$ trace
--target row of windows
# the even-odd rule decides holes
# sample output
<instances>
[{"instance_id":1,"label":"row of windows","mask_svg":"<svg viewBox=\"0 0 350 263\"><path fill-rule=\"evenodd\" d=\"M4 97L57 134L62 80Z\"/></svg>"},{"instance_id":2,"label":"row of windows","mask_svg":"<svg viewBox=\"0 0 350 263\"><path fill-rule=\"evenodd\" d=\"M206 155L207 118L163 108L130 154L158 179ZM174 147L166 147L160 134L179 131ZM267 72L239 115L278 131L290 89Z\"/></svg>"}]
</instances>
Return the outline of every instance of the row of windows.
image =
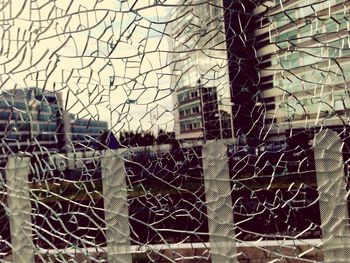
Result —
<instances>
[{"instance_id":1,"label":"row of windows","mask_svg":"<svg viewBox=\"0 0 350 263\"><path fill-rule=\"evenodd\" d=\"M39 124L39 130L42 131L50 131L54 132L57 131L57 125L53 123L46 123L44 124Z\"/></svg>"},{"instance_id":2,"label":"row of windows","mask_svg":"<svg viewBox=\"0 0 350 263\"><path fill-rule=\"evenodd\" d=\"M56 123L34 123L24 122L26 123L18 122L6 122L4 123L0 123L0 131L15 129L18 130L30 130L32 126L32 130L51 132L55 132L57 131L57 127ZM101 134L103 130L104 129L102 129L98 127L90 127L88 128L84 127L80 128L74 127L72 129L72 133L81 134Z\"/></svg>"},{"instance_id":3,"label":"row of windows","mask_svg":"<svg viewBox=\"0 0 350 263\"><path fill-rule=\"evenodd\" d=\"M290 99L287 101L282 103L280 107L284 108L289 118L293 116L297 115L301 116L307 114L315 115L321 112L327 112L329 113L335 111L343 111L350 108L350 98L346 95L334 95L332 99L327 96L322 98L316 97L298 100L294 99Z\"/></svg>"},{"instance_id":4,"label":"row of windows","mask_svg":"<svg viewBox=\"0 0 350 263\"><path fill-rule=\"evenodd\" d=\"M181 132L191 131L196 129L200 129L202 127L201 120L199 119L194 119L192 120L184 121L180 122L180 128Z\"/></svg>"},{"instance_id":5,"label":"row of windows","mask_svg":"<svg viewBox=\"0 0 350 263\"><path fill-rule=\"evenodd\" d=\"M183 92L178 94L177 97L178 101L180 104L187 101L193 100L199 98L199 94L198 90L187 90Z\"/></svg>"},{"instance_id":6,"label":"row of windows","mask_svg":"<svg viewBox=\"0 0 350 263\"><path fill-rule=\"evenodd\" d=\"M13 129L22 130L28 130L32 129L29 127L31 127L36 130L43 131L53 131L53 132L57 130L57 125L54 123L45 123L41 124L29 122L12 121L10 122L1 122L0 125L0 131Z\"/></svg>"},{"instance_id":7,"label":"row of windows","mask_svg":"<svg viewBox=\"0 0 350 263\"><path fill-rule=\"evenodd\" d=\"M0 138L3 139L15 140L21 143L31 139L31 137L30 133L23 132L9 131L11 132L4 133L0 133ZM49 134L51 133L46 134L44 133L40 133L35 136L35 139L39 141L57 141L55 134Z\"/></svg>"},{"instance_id":8,"label":"row of windows","mask_svg":"<svg viewBox=\"0 0 350 263\"><path fill-rule=\"evenodd\" d=\"M77 126L81 126L81 128L96 128L107 128L108 126L106 122L97 121L93 120L83 119L78 119L80 120L75 120L73 124L71 125L77 127Z\"/></svg>"},{"instance_id":9,"label":"row of windows","mask_svg":"<svg viewBox=\"0 0 350 263\"><path fill-rule=\"evenodd\" d=\"M55 121L57 120L56 113L44 112L37 112L34 114L27 112L18 111L10 109L0 111L0 120L20 120L24 122L27 121L37 120L40 121Z\"/></svg>"},{"instance_id":10,"label":"row of windows","mask_svg":"<svg viewBox=\"0 0 350 263\"><path fill-rule=\"evenodd\" d=\"M341 68L332 66L332 70L325 70L327 71L319 70L314 70L304 73L296 75L286 72L283 78L274 80L275 85L280 89L284 90L291 93L298 92L305 90L315 89L321 85L338 85L344 83L344 81L349 81L350 77L350 64L342 64Z\"/></svg>"},{"instance_id":11,"label":"row of windows","mask_svg":"<svg viewBox=\"0 0 350 263\"><path fill-rule=\"evenodd\" d=\"M14 107L20 109L26 109L26 104L24 102L20 102L16 101L13 103L13 101L9 100L1 100L0 103L0 108L10 108Z\"/></svg>"},{"instance_id":12,"label":"row of windows","mask_svg":"<svg viewBox=\"0 0 350 263\"><path fill-rule=\"evenodd\" d=\"M305 66L315 64L324 61L324 57L328 58L322 54L322 49L317 47L312 47L314 48L305 49L305 51L300 51L286 52L283 56L275 57L272 61L273 65L280 65L282 69L288 70L302 66Z\"/></svg>"},{"instance_id":13,"label":"row of windows","mask_svg":"<svg viewBox=\"0 0 350 263\"><path fill-rule=\"evenodd\" d=\"M346 38L342 38L329 43L329 49L328 47L329 56L335 58L339 57L343 57L350 56L350 38L348 37L344 37Z\"/></svg>"},{"instance_id":14,"label":"row of windows","mask_svg":"<svg viewBox=\"0 0 350 263\"><path fill-rule=\"evenodd\" d=\"M198 104L193 104L193 105L180 109L179 112L180 117L185 117L190 115L199 113L200 111L200 105Z\"/></svg>"},{"instance_id":15,"label":"row of windows","mask_svg":"<svg viewBox=\"0 0 350 263\"><path fill-rule=\"evenodd\" d=\"M5 111L0 111L0 120L20 120L25 122L26 121L30 121L30 117L29 113L25 112L14 111L10 110L3 110Z\"/></svg>"},{"instance_id":16,"label":"row of windows","mask_svg":"<svg viewBox=\"0 0 350 263\"><path fill-rule=\"evenodd\" d=\"M0 131L12 129L30 129L30 126L32 126L32 129L43 131L50 131L54 132L57 131L57 125L56 120L50 121L49 117L53 117L48 115L39 115L37 120L45 123L33 123L33 121L28 118L26 119L23 118L22 113L18 114L17 112L0 112ZM88 127L84 126L72 126L72 133L88 133L88 134L92 133L101 134L103 130L107 129L107 123L103 123L98 126L92 126ZM92 123L95 124L97 123Z\"/></svg>"},{"instance_id":17,"label":"row of windows","mask_svg":"<svg viewBox=\"0 0 350 263\"><path fill-rule=\"evenodd\" d=\"M328 43L321 47L317 46L306 48L300 48L296 51L286 51L279 54L272 59L272 65L276 65L281 64L284 68L288 69L293 68L300 66L304 66L316 63L328 58L336 58L348 56L350 55L350 40L347 36L346 38L338 39L332 42Z\"/></svg>"},{"instance_id":18,"label":"row of windows","mask_svg":"<svg viewBox=\"0 0 350 263\"><path fill-rule=\"evenodd\" d=\"M299 3L294 4L288 7L289 10L286 10L278 13L273 16L272 18L275 22L278 28L284 26L301 18L303 18L316 13L317 12L323 10L329 10L329 8L339 3L343 3L344 0L331 0L329 1L319 1L315 3L315 1L308 1L309 3L302 1ZM279 1L278 4L280 4L280 2L285 2L283 1Z\"/></svg>"},{"instance_id":19,"label":"row of windows","mask_svg":"<svg viewBox=\"0 0 350 263\"><path fill-rule=\"evenodd\" d=\"M55 112L58 110L58 106L55 104L49 104L46 102L44 101L40 102L24 103L26 102L16 101L3 99L1 100L0 101L0 108L16 108L22 110L28 110L32 109L35 104L36 111L51 112Z\"/></svg>"},{"instance_id":20,"label":"row of windows","mask_svg":"<svg viewBox=\"0 0 350 263\"><path fill-rule=\"evenodd\" d=\"M11 131L13 132L1 133L0 134L0 138L5 140L6 142L6 139L15 141L20 142L18 143L24 142L30 139L30 134L29 134L22 132L18 133Z\"/></svg>"},{"instance_id":21,"label":"row of windows","mask_svg":"<svg viewBox=\"0 0 350 263\"><path fill-rule=\"evenodd\" d=\"M279 32L275 36L271 38L272 43L276 43L279 48L284 49L295 44L304 42L312 39L316 35L324 33L328 34L332 32L338 32L341 30L349 28L349 22L347 18L342 14L336 14L331 16L333 17L328 19L320 18L316 18L311 22L310 20L306 20L305 24L300 25L292 28L287 31Z\"/></svg>"},{"instance_id":22,"label":"row of windows","mask_svg":"<svg viewBox=\"0 0 350 263\"><path fill-rule=\"evenodd\" d=\"M17 127L15 128L22 131L26 130L30 130L30 124L28 123L0 123L0 132L4 132L3 131L14 129L12 128Z\"/></svg>"}]
</instances>

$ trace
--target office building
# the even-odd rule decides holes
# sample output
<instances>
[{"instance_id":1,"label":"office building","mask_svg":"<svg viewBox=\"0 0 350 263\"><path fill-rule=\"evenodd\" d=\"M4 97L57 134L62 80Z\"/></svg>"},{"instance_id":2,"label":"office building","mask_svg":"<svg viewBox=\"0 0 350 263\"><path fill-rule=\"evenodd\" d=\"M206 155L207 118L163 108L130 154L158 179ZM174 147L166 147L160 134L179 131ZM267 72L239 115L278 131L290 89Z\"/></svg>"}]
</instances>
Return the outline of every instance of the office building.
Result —
<instances>
[{"instance_id":1,"label":"office building","mask_svg":"<svg viewBox=\"0 0 350 263\"><path fill-rule=\"evenodd\" d=\"M201 132L200 138L206 140L230 138L232 136L231 131L231 118L230 114L220 108L218 101L218 95L215 87L205 87L199 84L198 88L190 88L184 91L182 89L179 93L177 102L179 107L180 134L183 135L187 133L193 134L193 133Z\"/></svg>"},{"instance_id":2,"label":"office building","mask_svg":"<svg viewBox=\"0 0 350 263\"><path fill-rule=\"evenodd\" d=\"M216 130L220 127L227 127L227 121L231 119L231 108L230 91L228 77L227 59L222 6L218 3L204 2L193 0L185 3L172 11L171 16L175 22L169 24L172 41L172 51L171 61L173 66L172 73L172 82L175 122L175 128L176 138L181 139L202 139L232 137L232 131L216 131L215 135L212 129ZM206 122L205 118L210 116L203 111L203 107L207 102L203 101L203 96L208 90L212 90L216 98L211 103L216 110L214 114L218 120L214 120L215 125L211 122ZM230 126L233 127L230 120Z\"/></svg>"},{"instance_id":3,"label":"office building","mask_svg":"<svg viewBox=\"0 0 350 263\"><path fill-rule=\"evenodd\" d=\"M284 1L266 2L269 8L261 6L255 8L252 14L256 17L256 26L254 30L256 53L259 60L259 88L256 93L261 95L261 99L265 113L263 136L266 140L284 140L297 134L304 134L304 143L313 138L313 134L321 127L326 127L340 132L344 130L348 123L350 104L348 89L350 75L349 22L349 2L342 0L320 1L308 0L310 1Z\"/></svg>"},{"instance_id":4,"label":"office building","mask_svg":"<svg viewBox=\"0 0 350 263\"><path fill-rule=\"evenodd\" d=\"M38 148L43 147L50 149L56 149L59 142L57 127L60 122L59 94L52 92L45 92L36 88L30 88L28 89L19 89L7 91L3 91L0 96L0 125L1 149L2 153L22 151L32 151Z\"/></svg>"},{"instance_id":5,"label":"office building","mask_svg":"<svg viewBox=\"0 0 350 263\"><path fill-rule=\"evenodd\" d=\"M108 123L104 121L98 121L89 119L75 118L74 115L67 112L62 109L62 97L60 93L49 91L44 91L38 88L28 88L3 91L0 95L0 134L1 154L15 153L19 151L31 152L46 149L50 151L68 151L74 147L85 147L100 148L101 141L103 133L108 131Z\"/></svg>"}]
</instances>

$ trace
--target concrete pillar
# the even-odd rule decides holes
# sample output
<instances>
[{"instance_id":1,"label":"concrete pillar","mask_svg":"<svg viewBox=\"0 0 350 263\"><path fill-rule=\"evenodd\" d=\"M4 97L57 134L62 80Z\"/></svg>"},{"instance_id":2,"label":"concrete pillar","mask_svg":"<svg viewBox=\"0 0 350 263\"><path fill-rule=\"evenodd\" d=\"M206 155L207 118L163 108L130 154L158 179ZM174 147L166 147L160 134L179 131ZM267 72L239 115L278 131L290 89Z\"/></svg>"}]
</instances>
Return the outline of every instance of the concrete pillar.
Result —
<instances>
[{"instance_id":1,"label":"concrete pillar","mask_svg":"<svg viewBox=\"0 0 350 263\"><path fill-rule=\"evenodd\" d=\"M34 249L32 237L33 239L31 221L31 204L29 196L28 175L30 170L30 158L9 157L6 167L7 193L7 200L9 211L9 217L11 234L12 254L13 257L12 262L21 263L25 263L34 262Z\"/></svg>"},{"instance_id":2,"label":"concrete pillar","mask_svg":"<svg viewBox=\"0 0 350 263\"><path fill-rule=\"evenodd\" d=\"M315 138L314 149L319 200L321 218L322 238L325 262L350 262L350 242L349 219L346 185L346 179L344 175L344 166L342 152L342 142L337 133L327 129L318 133Z\"/></svg>"},{"instance_id":3,"label":"concrete pillar","mask_svg":"<svg viewBox=\"0 0 350 263\"><path fill-rule=\"evenodd\" d=\"M108 256L108 262L113 263L132 263L130 238L129 217L127 198L126 181L126 172L124 166L124 162L121 156L122 150L113 151L107 150L102 158L101 164L102 168L103 191L106 227L107 250Z\"/></svg>"},{"instance_id":4,"label":"concrete pillar","mask_svg":"<svg viewBox=\"0 0 350 263\"><path fill-rule=\"evenodd\" d=\"M203 161L203 168L208 219L211 256L212 263L227 263L238 262L237 255L234 224L233 217L233 210L231 194L231 189L229 171L227 153L227 147L224 141L217 140L219 141L210 141L205 144L202 151Z\"/></svg>"}]
</instances>

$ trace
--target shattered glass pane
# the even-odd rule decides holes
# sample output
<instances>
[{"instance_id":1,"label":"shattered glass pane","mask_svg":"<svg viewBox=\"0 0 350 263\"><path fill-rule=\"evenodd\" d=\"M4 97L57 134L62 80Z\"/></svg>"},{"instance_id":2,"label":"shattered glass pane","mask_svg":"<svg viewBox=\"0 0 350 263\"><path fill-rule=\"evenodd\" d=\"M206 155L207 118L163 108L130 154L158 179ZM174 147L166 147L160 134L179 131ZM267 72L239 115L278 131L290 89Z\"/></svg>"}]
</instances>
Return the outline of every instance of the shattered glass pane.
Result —
<instances>
[{"instance_id":1,"label":"shattered glass pane","mask_svg":"<svg viewBox=\"0 0 350 263\"><path fill-rule=\"evenodd\" d=\"M111 1L55 0L0 0L0 262L115 262L130 263L153 262L349 262L350 244L348 182L350 152L349 129L350 99L348 90L350 75L349 1L343 0L266 0L125 0Z\"/></svg>"}]
</instances>

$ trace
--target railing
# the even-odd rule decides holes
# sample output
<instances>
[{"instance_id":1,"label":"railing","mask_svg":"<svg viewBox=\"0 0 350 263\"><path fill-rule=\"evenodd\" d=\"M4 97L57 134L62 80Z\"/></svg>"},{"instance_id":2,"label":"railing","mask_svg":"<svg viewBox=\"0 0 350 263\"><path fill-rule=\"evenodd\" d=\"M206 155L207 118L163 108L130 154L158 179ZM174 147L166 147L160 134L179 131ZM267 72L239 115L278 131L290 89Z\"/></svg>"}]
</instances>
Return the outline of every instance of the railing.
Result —
<instances>
[{"instance_id":1,"label":"railing","mask_svg":"<svg viewBox=\"0 0 350 263\"><path fill-rule=\"evenodd\" d=\"M342 154L342 142L337 134L330 130L323 130L316 135L314 145L317 185L321 218L321 226L322 233L319 238L307 240L299 237L302 233L288 239L285 235L283 240L278 241L278 235L275 240L245 241L239 239L239 225L243 222L236 222L233 210L232 188L231 183L235 180L231 178L227 158L227 144L232 142L223 140L217 141L210 141L203 145L202 154L206 214L208 225L209 242L191 242L184 244L164 239L154 244L140 242L131 237L130 226L130 219L138 220L134 215L130 215L130 190L128 186L130 178L125 168L128 161L126 157L132 149L107 150L102 152L86 152L83 157L76 153L70 153L66 156L58 154L51 156L51 162L56 165L56 169L62 169L62 163L71 168L77 167L77 163L82 164L88 160L100 160L102 173L102 191L99 198L103 198L103 210L105 227L101 227L105 233L106 243L98 245L90 243L90 247L82 246L60 249L55 242L47 241L52 247L48 249L33 244L33 232L36 226L32 222L33 215L32 202L48 205L45 201L32 195L32 184L28 184L28 177L32 168L29 157L11 156L6 165L6 185L1 194L7 197L11 236L12 262L34 262L36 257L42 258L46 254L67 253L73 255L79 253L87 255L93 251L106 254L109 262L133 262L133 255L141 252L152 251L170 263L176 261L163 251L195 248L209 249L211 262L216 263L232 262L239 257L238 247L259 247L265 249L285 243L291 246L300 246L304 244L322 248L325 262L347 262L350 244L350 234L348 224L348 211L346 183L344 179L344 166ZM75 203L74 198L60 196ZM51 190L47 185L44 190ZM85 222L76 222L78 225ZM279 252L282 257L284 252ZM307 249L303 253L308 254ZM139 222L145 224L149 222ZM150 223L148 227L153 227Z\"/></svg>"}]
</instances>

